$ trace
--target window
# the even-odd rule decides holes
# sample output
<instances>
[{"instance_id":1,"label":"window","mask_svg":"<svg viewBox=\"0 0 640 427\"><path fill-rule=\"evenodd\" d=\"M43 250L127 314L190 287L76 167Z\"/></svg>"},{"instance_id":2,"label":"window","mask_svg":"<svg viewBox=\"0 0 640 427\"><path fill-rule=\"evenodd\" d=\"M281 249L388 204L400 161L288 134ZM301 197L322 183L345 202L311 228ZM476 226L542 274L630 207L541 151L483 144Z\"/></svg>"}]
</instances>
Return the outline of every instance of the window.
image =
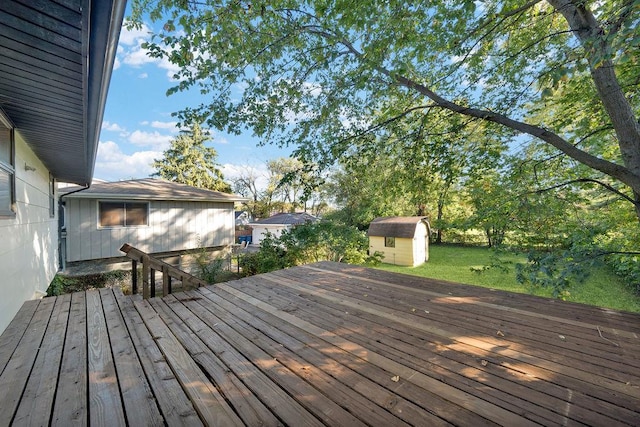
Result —
<instances>
[{"instance_id":1,"label":"window","mask_svg":"<svg viewBox=\"0 0 640 427\"><path fill-rule=\"evenodd\" d=\"M50 217L53 218L55 217L55 209L56 205L55 200L55 185L56 187L55 179L52 174L49 174L49 201Z\"/></svg>"},{"instance_id":2,"label":"window","mask_svg":"<svg viewBox=\"0 0 640 427\"><path fill-rule=\"evenodd\" d=\"M146 202L137 203L123 202L100 202L99 203L99 227L123 227L144 226L148 226L148 218L149 204Z\"/></svg>"},{"instance_id":3,"label":"window","mask_svg":"<svg viewBox=\"0 0 640 427\"><path fill-rule=\"evenodd\" d=\"M395 237L385 237L385 247L389 247L394 248L395 246Z\"/></svg>"},{"instance_id":4,"label":"window","mask_svg":"<svg viewBox=\"0 0 640 427\"><path fill-rule=\"evenodd\" d=\"M15 178L14 131L10 123L0 110L0 217L13 217L15 214L15 190L14 192Z\"/></svg>"}]
</instances>

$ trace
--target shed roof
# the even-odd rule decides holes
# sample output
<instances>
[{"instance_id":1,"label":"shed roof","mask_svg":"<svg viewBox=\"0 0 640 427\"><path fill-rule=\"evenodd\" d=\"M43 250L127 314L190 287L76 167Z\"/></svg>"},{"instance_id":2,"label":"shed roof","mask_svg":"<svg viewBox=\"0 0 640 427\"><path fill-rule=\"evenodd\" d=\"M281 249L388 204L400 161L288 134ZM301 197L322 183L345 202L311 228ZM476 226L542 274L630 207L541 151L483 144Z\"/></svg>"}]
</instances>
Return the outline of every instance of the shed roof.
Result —
<instances>
[{"instance_id":1,"label":"shed roof","mask_svg":"<svg viewBox=\"0 0 640 427\"><path fill-rule=\"evenodd\" d=\"M234 194L223 193L159 179L147 178L141 179L124 181L95 183L89 188L76 192L80 187L67 187L60 191L67 194L66 198L104 199L163 200L198 201L210 201L233 202L246 200L242 197Z\"/></svg>"},{"instance_id":2,"label":"shed roof","mask_svg":"<svg viewBox=\"0 0 640 427\"><path fill-rule=\"evenodd\" d=\"M1 0L0 5L0 96L0 106L32 150L58 180L86 185L92 178L107 93L126 4L126 0L86 0L48 1Z\"/></svg>"},{"instance_id":3,"label":"shed roof","mask_svg":"<svg viewBox=\"0 0 640 427\"><path fill-rule=\"evenodd\" d=\"M251 224L258 224L262 225L266 224L277 225L296 225L303 224L309 222L313 222L318 221L318 218L305 212L300 212L298 213L279 213L267 218L257 221L256 221Z\"/></svg>"},{"instance_id":4,"label":"shed roof","mask_svg":"<svg viewBox=\"0 0 640 427\"><path fill-rule=\"evenodd\" d=\"M410 217L380 217L373 220L370 225L368 232L369 236L391 237L410 238L414 236L417 224L424 221L428 225L427 217L419 216L412 216Z\"/></svg>"}]
</instances>

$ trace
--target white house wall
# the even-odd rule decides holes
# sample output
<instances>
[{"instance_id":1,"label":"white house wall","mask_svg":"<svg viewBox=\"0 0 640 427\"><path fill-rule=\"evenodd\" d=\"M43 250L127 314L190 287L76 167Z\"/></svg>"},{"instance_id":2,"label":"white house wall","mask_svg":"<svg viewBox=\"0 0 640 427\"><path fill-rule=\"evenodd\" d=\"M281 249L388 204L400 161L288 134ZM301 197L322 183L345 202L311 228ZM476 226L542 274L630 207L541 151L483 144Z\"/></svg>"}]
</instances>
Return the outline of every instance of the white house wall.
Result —
<instances>
[{"instance_id":1,"label":"white house wall","mask_svg":"<svg viewBox=\"0 0 640 427\"><path fill-rule=\"evenodd\" d=\"M233 203L213 202L150 201L149 216L149 226L102 228L98 228L98 202L94 199L68 198L66 202L67 222L67 262L116 257L125 255L119 250L123 243L128 243L148 253L156 253L228 245L233 243L235 235Z\"/></svg>"},{"instance_id":2,"label":"white house wall","mask_svg":"<svg viewBox=\"0 0 640 427\"><path fill-rule=\"evenodd\" d=\"M25 301L43 296L57 271L58 255L57 207L54 218L50 217L49 190L49 172L22 139L17 131L15 137L15 164L16 218L0 219L0 293L0 333L3 331ZM25 171L25 163L37 170Z\"/></svg>"},{"instance_id":3,"label":"white house wall","mask_svg":"<svg viewBox=\"0 0 640 427\"><path fill-rule=\"evenodd\" d=\"M281 225L267 224L269 225L252 224L252 244L259 245L265 236L269 233L275 238L279 238L285 229L286 231L291 227L288 225Z\"/></svg>"}]
</instances>

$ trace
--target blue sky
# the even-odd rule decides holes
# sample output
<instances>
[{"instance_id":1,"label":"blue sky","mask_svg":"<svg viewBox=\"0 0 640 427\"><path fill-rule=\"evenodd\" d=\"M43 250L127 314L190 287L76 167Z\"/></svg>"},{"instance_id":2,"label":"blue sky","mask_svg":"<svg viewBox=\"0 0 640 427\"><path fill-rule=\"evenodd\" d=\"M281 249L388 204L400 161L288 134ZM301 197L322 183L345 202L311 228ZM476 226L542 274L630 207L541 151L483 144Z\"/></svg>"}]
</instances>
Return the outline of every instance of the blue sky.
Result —
<instances>
[{"instance_id":1,"label":"blue sky","mask_svg":"<svg viewBox=\"0 0 640 427\"><path fill-rule=\"evenodd\" d=\"M122 30L105 109L95 170L94 178L109 181L148 177L153 171L150 165L153 160L161 157L163 152L178 133L175 120L171 113L188 106L196 106L202 99L198 93L180 93L166 97L166 90L177 83L170 78L176 70L173 64L148 57L140 45L149 38L150 26L139 30ZM237 176L238 172L248 168L256 169L259 175L266 175L265 161L279 157L288 157L293 149L281 149L273 145L257 146L259 141L249 133L239 136L213 132L213 140L208 143L218 152L218 161L227 181Z\"/></svg>"}]
</instances>

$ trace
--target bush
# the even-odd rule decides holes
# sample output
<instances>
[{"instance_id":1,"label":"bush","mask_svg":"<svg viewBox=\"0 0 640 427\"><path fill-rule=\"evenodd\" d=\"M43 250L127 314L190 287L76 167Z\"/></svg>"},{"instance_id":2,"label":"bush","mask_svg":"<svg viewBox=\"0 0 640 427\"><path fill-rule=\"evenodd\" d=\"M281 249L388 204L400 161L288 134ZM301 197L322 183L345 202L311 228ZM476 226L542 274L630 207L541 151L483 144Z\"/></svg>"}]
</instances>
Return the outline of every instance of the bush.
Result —
<instances>
[{"instance_id":1,"label":"bush","mask_svg":"<svg viewBox=\"0 0 640 427\"><path fill-rule=\"evenodd\" d=\"M212 259L210 252L205 248L201 248L192 252L198 271L196 275L201 279L205 281L209 284L213 284L217 282L222 274L226 269L227 260L220 257L213 257Z\"/></svg>"},{"instance_id":2,"label":"bush","mask_svg":"<svg viewBox=\"0 0 640 427\"><path fill-rule=\"evenodd\" d=\"M262 240L260 246L260 251L253 253L248 253L241 256L239 262L243 276L251 276L257 274L265 273L289 267L286 252L279 241L270 232Z\"/></svg>"},{"instance_id":3,"label":"bush","mask_svg":"<svg viewBox=\"0 0 640 427\"><path fill-rule=\"evenodd\" d=\"M279 238L275 238L272 234L267 234L261 242L259 253L245 254L240 261L245 276L263 273L293 266L322 261L331 261L358 264L376 265L381 262L382 254L378 253L368 254L368 239L365 233L354 227L327 221L318 222L299 225L288 231L283 232Z\"/></svg>"}]
</instances>

